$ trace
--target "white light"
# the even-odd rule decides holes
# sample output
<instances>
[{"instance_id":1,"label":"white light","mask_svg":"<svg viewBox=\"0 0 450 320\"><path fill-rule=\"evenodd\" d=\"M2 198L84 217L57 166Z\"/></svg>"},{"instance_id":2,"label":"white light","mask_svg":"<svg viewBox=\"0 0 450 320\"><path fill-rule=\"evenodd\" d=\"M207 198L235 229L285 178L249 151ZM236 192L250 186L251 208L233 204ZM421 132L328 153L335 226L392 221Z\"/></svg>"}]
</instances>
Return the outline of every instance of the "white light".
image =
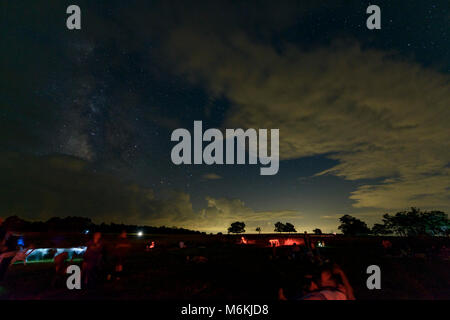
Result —
<instances>
[{"instance_id":1,"label":"white light","mask_svg":"<svg viewBox=\"0 0 450 320\"><path fill-rule=\"evenodd\" d=\"M142 237L143 236L143 232L141 231L140 231L137 233L138 237Z\"/></svg>"}]
</instances>

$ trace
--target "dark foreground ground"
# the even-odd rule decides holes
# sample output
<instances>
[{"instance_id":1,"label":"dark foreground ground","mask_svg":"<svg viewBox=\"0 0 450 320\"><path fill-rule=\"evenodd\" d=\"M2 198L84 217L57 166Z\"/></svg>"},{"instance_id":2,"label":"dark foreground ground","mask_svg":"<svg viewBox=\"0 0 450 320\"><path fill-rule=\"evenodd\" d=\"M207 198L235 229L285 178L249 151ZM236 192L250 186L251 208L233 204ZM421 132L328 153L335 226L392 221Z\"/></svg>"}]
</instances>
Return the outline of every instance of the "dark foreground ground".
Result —
<instances>
[{"instance_id":1,"label":"dark foreground ground","mask_svg":"<svg viewBox=\"0 0 450 320\"><path fill-rule=\"evenodd\" d=\"M255 245L237 245L237 237L197 235L183 236L159 236L143 239L131 238L132 248L124 268L126 272L121 279L109 282L104 280L104 274L94 289L69 290L63 287L54 288L50 285L54 274L54 267L52 263L32 263L11 266L6 279L0 288L0 299L100 299L211 300L215 301L232 300L276 300L278 288L292 286L306 272L304 262L288 259L290 248L277 248L278 258L274 258L272 248ZM320 249L323 256L339 264L347 275L354 289L356 299L450 299L450 262L428 253L435 242L415 240L412 255L400 257L397 249L387 256L381 246L381 238L356 238L324 237L326 246ZM368 290L366 286L366 267L375 264L381 268L381 290ZM209 258L204 264L187 261L187 257L202 256ZM152 240L156 242L156 248L145 252L145 244ZM391 239L394 248L400 248L406 241ZM176 248L179 240L184 240L189 247L182 249ZM272 238L277 236L255 235L253 239L260 237Z\"/></svg>"}]
</instances>

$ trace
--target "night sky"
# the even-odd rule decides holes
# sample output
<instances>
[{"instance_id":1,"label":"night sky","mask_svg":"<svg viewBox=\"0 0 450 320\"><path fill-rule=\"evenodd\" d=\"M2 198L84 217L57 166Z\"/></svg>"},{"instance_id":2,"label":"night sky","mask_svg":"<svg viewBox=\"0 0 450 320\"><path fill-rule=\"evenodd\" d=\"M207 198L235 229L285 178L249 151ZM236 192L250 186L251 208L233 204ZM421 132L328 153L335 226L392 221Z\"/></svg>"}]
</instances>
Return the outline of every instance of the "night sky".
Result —
<instances>
[{"instance_id":1,"label":"night sky","mask_svg":"<svg viewBox=\"0 0 450 320\"><path fill-rule=\"evenodd\" d=\"M450 207L450 128L450 4L448 0L432 1L197 1L2 1L0 6L0 216L18 215L23 218L36 220L73 215L90 217L96 222L117 222L184 227L210 232L225 232L230 223L237 220L246 222L248 232L260 226L263 232L271 232L276 221L292 222L300 232L318 227L325 232L337 231L338 217L351 214L371 224L378 221L385 212L394 213L412 206L447 211ZM280 128L280 169L276 176L259 175L260 165L174 165L171 161L171 132L177 128L193 129L193 120L202 120L204 128ZM71 4L79 4L82 14L82 30L67 30L65 9ZM381 7L382 30L368 30L366 9L372 3Z\"/></svg>"}]
</instances>

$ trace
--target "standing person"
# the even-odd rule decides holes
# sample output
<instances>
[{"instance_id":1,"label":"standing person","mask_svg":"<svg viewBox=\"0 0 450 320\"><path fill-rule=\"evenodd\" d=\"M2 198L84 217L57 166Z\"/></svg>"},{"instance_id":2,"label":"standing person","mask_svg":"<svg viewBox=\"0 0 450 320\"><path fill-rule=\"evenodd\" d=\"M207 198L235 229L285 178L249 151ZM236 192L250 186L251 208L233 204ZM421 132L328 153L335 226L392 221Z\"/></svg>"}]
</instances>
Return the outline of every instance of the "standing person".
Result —
<instances>
[{"instance_id":1,"label":"standing person","mask_svg":"<svg viewBox=\"0 0 450 320\"><path fill-rule=\"evenodd\" d=\"M0 217L0 254L2 250L3 245L4 247L4 242L7 230L6 229L3 218Z\"/></svg>"},{"instance_id":2,"label":"standing person","mask_svg":"<svg viewBox=\"0 0 450 320\"><path fill-rule=\"evenodd\" d=\"M385 239L382 240L382 245L384 250L384 254L387 255L391 254L392 248L392 244L389 240Z\"/></svg>"},{"instance_id":3,"label":"standing person","mask_svg":"<svg viewBox=\"0 0 450 320\"><path fill-rule=\"evenodd\" d=\"M123 266L130 247L131 247L131 245L127 237L127 233L125 230L120 233L118 240L117 240L113 250L113 256L115 267L115 276L116 280L120 280L123 270ZM108 278L109 280L111 276L109 274Z\"/></svg>"},{"instance_id":4,"label":"standing person","mask_svg":"<svg viewBox=\"0 0 450 320\"><path fill-rule=\"evenodd\" d=\"M305 246L308 251L311 250L311 245L309 236L306 230L304 233L304 236Z\"/></svg>"},{"instance_id":5,"label":"standing person","mask_svg":"<svg viewBox=\"0 0 450 320\"><path fill-rule=\"evenodd\" d=\"M83 258L82 268L82 272L83 282L85 286L89 285L93 285L97 277L100 270L104 251L104 247L100 232L95 232L92 239L87 244L87 248Z\"/></svg>"},{"instance_id":6,"label":"standing person","mask_svg":"<svg viewBox=\"0 0 450 320\"><path fill-rule=\"evenodd\" d=\"M55 274L52 281L52 287L62 287L64 283L64 281L67 276L66 271L68 266L66 262L67 258L69 257L67 252L62 252L54 257L53 261L54 259Z\"/></svg>"},{"instance_id":7,"label":"standing person","mask_svg":"<svg viewBox=\"0 0 450 320\"><path fill-rule=\"evenodd\" d=\"M272 255L273 259L276 259L277 257L276 247L276 243L274 242L271 243L272 247Z\"/></svg>"},{"instance_id":8,"label":"standing person","mask_svg":"<svg viewBox=\"0 0 450 320\"><path fill-rule=\"evenodd\" d=\"M17 244L14 237L13 237L11 231L10 233L5 225L4 221L0 216L0 281L3 280L9 266L15 255L17 251Z\"/></svg>"},{"instance_id":9,"label":"standing person","mask_svg":"<svg viewBox=\"0 0 450 320\"><path fill-rule=\"evenodd\" d=\"M300 252L300 247L296 245L298 244L294 242L291 249L292 258L295 260L297 259Z\"/></svg>"},{"instance_id":10,"label":"standing person","mask_svg":"<svg viewBox=\"0 0 450 320\"><path fill-rule=\"evenodd\" d=\"M0 252L0 281L3 280L6 273L11 262L14 258L18 250L17 240L10 231L6 231L3 239L1 243Z\"/></svg>"}]
</instances>

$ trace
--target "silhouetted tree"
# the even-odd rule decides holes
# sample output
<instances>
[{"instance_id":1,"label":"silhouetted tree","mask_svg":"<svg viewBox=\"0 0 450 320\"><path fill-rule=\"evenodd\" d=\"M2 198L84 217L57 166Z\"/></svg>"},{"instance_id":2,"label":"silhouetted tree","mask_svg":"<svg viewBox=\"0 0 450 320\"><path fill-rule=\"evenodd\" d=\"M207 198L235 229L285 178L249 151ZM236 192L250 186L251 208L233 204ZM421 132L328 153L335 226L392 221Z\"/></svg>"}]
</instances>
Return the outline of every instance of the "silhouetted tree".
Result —
<instances>
[{"instance_id":1,"label":"silhouetted tree","mask_svg":"<svg viewBox=\"0 0 450 320\"><path fill-rule=\"evenodd\" d=\"M7 217L4 222L4 226L8 229L16 231L21 231L25 230L28 224L28 222L22 219L17 216L9 216L11 217Z\"/></svg>"},{"instance_id":2,"label":"silhouetted tree","mask_svg":"<svg viewBox=\"0 0 450 320\"><path fill-rule=\"evenodd\" d=\"M92 223L91 219L83 217L73 217L69 216L64 218L56 217L50 218L46 223L49 229L49 230L62 231L80 232L91 227Z\"/></svg>"},{"instance_id":3,"label":"silhouetted tree","mask_svg":"<svg viewBox=\"0 0 450 320\"><path fill-rule=\"evenodd\" d=\"M236 221L237 222L232 223L230 227L228 229L228 233L244 233L245 231L245 224L244 222L240 222Z\"/></svg>"},{"instance_id":4,"label":"silhouetted tree","mask_svg":"<svg viewBox=\"0 0 450 320\"><path fill-rule=\"evenodd\" d=\"M321 235L322 233L321 229L317 228L313 230L314 233L318 235Z\"/></svg>"},{"instance_id":5,"label":"silhouetted tree","mask_svg":"<svg viewBox=\"0 0 450 320\"><path fill-rule=\"evenodd\" d=\"M277 222L276 224L275 222L275 227L274 231L277 232L297 232L293 224L292 224L288 222L287 221L284 225L282 222Z\"/></svg>"},{"instance_id":6,"label":"silhouetted tree","mask_svg":"<svg viewBox=\"0 0 450 320\"><path fill-rule=\"evenodd\" d=\"M260 234L261 232L261 227L258 227L254 230Z\"/></svg>"},{"instance_id":7,"label":"silhouetted tree","mask_svg":"<svg viewBox=\"0 0 450 320\"><path fill-rule=\"evenodd\" d=\"M279 222L277 222L276 224L275 222L275 227L274 231L277 232L284 232L285 228L285 225L283 223Z\"/></svg>"},{"instance_id":8,"label":"silhouetted tree","mask_svg":"<svg viewBox=\"0 0 450 320\"><path fill-rule=\"evenodd\" d=\"M427 234L434 235L443 235L447 234L450 227L450 220L448 219L448 215L441 211L434 211L428 212L426 211L421 214L421 220L424 225L424 229Z\"/></svg>"},{"instance_id":9,"label":"silhouetted tree","mask_svg":"<svg viewBox=\"0 0 450 320\"><path fill-rule=\"evenodd\" d=\"M450 228L450 222L446 213L439 211L430 211L432 212L422 211L417 208L412 207L409 211L405 211L399 212L394 215L384 214L382 220L383 224L382 225L384 229L388 233L394 233L403 236L434 235L445 235ZM381 228L378 225L377 228Z\"/></svg>"},{"instance_id":10,"label":"silhouetted tree","mask_svg":"<svg viewBox=\"0 0 450 320\"><path fill-rule=\"evenodd\" d=\"M338 227L344 234L345 235L365 235L370 233L370 229L368 228L366 223L356 218L349 215L344 215L339 219L341 223L342 224Z\"/></svg>"},{"instance_id":11,"label":"silhouetted tree","mask_svg":"<svg viewBox=\"0 0 450 320\"><path fill-rule=\"evenodd\" d=\"M284 232L296 232L296 230L293 224L292 224L288 222L286 222L284 230Z\"/></svg>"},{"instance_id":12,"label":"silhouetted tree","mask_svg":"<svg viewBox=\"0 0 450 320\"><path fill-rule=\"evenodd\" d=\"M374 225L371 230L372 234L377 235L384 235L392 233L386 226L385 224L377 224L379 223L375 224Z\"/></svg>"}]
</instances>

